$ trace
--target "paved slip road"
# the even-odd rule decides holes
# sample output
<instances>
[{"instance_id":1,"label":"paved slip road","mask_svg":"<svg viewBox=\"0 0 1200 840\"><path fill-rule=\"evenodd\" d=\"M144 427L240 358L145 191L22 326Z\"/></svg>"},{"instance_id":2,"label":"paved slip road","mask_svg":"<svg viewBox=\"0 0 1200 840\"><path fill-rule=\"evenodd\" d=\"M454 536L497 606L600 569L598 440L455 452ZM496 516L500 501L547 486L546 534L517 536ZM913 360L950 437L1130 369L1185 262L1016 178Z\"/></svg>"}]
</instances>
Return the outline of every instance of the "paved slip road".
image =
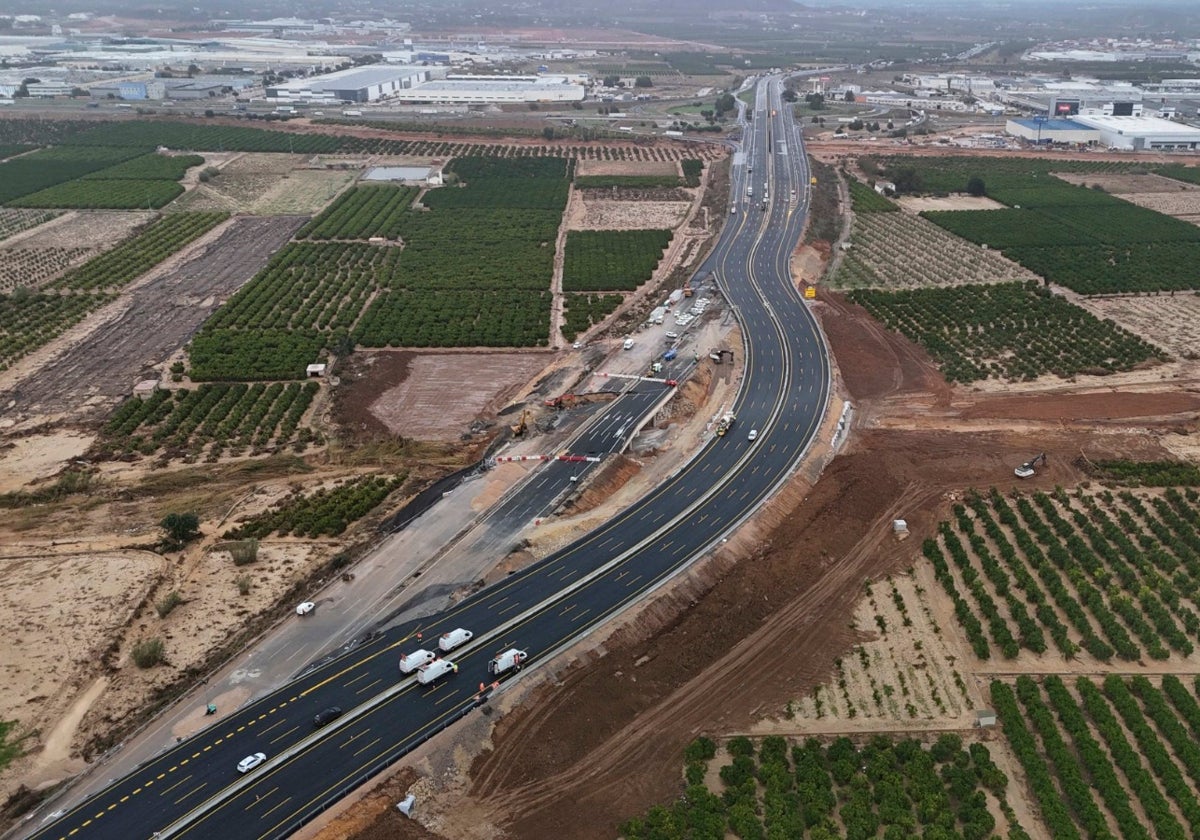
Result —
<instances>
[{"instance_id":1,"label":"paved slip road","mask_svg":"<svg viewBox=\"0 0 1200 840\"><path fill-rule=\"evenodd\" d=\"M829 392L829 365L819 330L789 280L788 259L801 230L808 203L808 174L797 129L780 100L781 80L760 80L752 123L747 126L745 155L735 165L733 195L740 200L754 184L754 202L740 202L702 271L715 271L743 326L747 344L746 375L735 406L738 421L729 435L713 438L700 454L653 492L572 545L445 612L385 631L160 755L32 835L38 838L140 838L144 837L247 838L284 837L342 795L481 703L480 686L491 681L486 661L511 645L527 650L534 665L630 603L700 555L749 515L788 477L821 423ZM435 649L438 635L457 626L474 630L475 640L451 655L460 672L428 687L398 673L398 656L419 646ZM314 730L313 714L335 704L348 713L322 730ZM242 777L234 768L242 756L263 751L268 763ZM762 184L770 184L766 208L762 210ZM757 442L745 439L750 428L759 429Z\"/></svg>"}]
</instances>

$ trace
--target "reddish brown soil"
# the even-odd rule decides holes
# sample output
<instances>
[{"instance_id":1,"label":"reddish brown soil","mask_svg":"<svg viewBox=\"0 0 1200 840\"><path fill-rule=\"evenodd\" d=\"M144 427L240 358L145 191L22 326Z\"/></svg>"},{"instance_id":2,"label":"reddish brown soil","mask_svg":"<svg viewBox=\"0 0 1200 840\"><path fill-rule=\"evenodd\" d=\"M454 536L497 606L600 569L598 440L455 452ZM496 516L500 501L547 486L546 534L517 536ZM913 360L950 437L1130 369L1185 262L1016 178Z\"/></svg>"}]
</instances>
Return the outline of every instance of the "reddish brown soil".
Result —
<instances>
[{"instance_id":1,"label":"reddish brown soil","mask_svg":"<svg viewBox=\"0 0 1200 840\"><path fill-rule=\"evenodd\" d=\"M1099 164L1109 161L1121 161L1145 163L1159 163L1180 162L1181 155L1140 152L1084 152L1072 150L1042 149L982 149L935 145L929 146L887 146L867 149L857 141L821 141L807 140L805 144L806 152L820 160L829 162L843 158L856 158L867 155L878 157L897 155L924 157L1024 157L1054 160L1082 160L1093 161Z\"/></svg>"},{"instance_id":2,"label":"reddish brown soil","mask_svg":"<svg viewBox=\"0 0 1200 840\"><path fill-rule=\"evenodd\" d=\"M1185 392L1161 392L1151 393L1114 391L1105 393L1008 396L980 399L961 413L964 419L986 418L1039 420L1098 421L1137 417L1157 417L1200 410L1200 394Z\"/></svg>"}]
</instances>

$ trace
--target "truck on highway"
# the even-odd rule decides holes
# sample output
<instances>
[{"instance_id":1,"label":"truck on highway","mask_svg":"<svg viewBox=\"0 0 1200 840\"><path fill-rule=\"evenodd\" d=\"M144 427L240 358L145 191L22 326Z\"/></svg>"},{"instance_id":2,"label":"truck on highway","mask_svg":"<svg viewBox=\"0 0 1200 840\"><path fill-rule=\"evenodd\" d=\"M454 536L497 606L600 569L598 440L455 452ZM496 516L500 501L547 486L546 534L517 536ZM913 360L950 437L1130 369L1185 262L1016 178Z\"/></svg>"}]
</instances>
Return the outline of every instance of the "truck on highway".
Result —
<instances>
[{"instance_id":1,"label":"truck on highway","mask_svg":"<svg viewBox=\"0 0 1200 840\"><path fill-rule=\"evenodd\" d=\"M513 648L503 652L491 660L488 665L488 670L490 674L498 675L515 668L519 670L523 662L527 659L527 652Z\"/></svg>"},{"instance_id":2,"label":"truck on highway","mask_svg":"<svg viewBox=\"0 0 1200 840\"><path fill-rule=\"evenodd\" d=\"M438 644L441 651L446 652L450 651L473 639L473 632L461 628L457 628L440 636Z\"/></svg>"},{"instance_id":3,"label":"truck on highway","mask_svg":"<svg viewBox=\"0 0 1200 840\"><path fill-rule=\"evenodd\" d=\"M432 652L423 649L419 649L401 657L399 663L400 671L405 674L409 674L432 661L436 658Z\"/></svg>"},{"instance_id":4,"label":"truck on highway","mask_svg":"<svg viewBox=\"0 0 1200 840\"><path fill-rule=\"evenodd\" d=\"M442 659L436 659L431 662L419 668L417 679L420 684L427 685L446 675L457 672L458 666L450 660Z\"/></svg>"},{"instance_id":5,"label":"truck on highway","mask_svg":"<svg viewBox=\"0 0 1200 840\"><path fill-rule=\"evenodd\" d=\"M733 412L728 412L719 420L716 432L717 436L724 436L734 424L736 417Z\"/></svg>"}]
</instances>

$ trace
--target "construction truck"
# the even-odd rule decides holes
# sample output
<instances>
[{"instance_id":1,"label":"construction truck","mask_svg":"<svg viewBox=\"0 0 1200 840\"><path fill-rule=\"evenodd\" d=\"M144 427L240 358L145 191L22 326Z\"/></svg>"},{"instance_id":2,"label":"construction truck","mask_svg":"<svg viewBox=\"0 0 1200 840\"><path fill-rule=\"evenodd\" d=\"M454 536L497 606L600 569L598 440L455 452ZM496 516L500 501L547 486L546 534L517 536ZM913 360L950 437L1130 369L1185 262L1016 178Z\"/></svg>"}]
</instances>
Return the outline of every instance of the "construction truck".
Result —
<instances>
[{"instance_id":1,"label":"construction truck","mask_svg":"<svg viewBox=\"0 0 1200 840\"><path fill-rule=\"evenodd\" d=\"M1014 474L1019 478L1025 479L1035 475L1035 468L1040 462L1043 467L1047 464L1047 458L1045 452L1038 455L1014 469Z\"/></svg>"},{"instance_id":2,"label":"construction truck","mask_svg":"<svg viewBox=\"0 0 1200 840\"><path fill-rule=\"evenodd\" d=\"M723 415L718 424L716 431L717 436L724 436L734 424L736 417L733 412L728 412Z\"/></svg>"},{"instance_id":3,"label":"construction truck","mask_svg":"<svg viewBox=\"0 0 1200 840\"><path fill-rule=\"evenodd\" d=\"M514 668L519 669L527 657L526 651L520 650L514 648L505 651L490 661L488 665L488 670L490 674L498 675Z\"/></svg>"}]
</instances>

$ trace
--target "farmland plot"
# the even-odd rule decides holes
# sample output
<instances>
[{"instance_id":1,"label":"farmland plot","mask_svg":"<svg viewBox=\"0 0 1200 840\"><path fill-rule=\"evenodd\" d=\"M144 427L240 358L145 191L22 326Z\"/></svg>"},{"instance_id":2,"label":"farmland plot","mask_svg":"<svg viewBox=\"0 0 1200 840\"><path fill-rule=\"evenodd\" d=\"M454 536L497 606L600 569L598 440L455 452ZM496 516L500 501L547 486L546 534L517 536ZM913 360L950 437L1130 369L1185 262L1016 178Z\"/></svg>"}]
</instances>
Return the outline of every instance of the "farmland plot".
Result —
<instances>
[{"instance_id":1,"label":"farmland plot","mask_svg":"<svg viewBox=\"0 0 1200 840\"><path fill-rule=\"evenodd\" d=\"M713 742L703 736L685 748L687 792L670 807L657 806L620 826L620 835L630 840L656 840L669 837L818 838L946 838L1027 837L1005 797L1009 781L984 743L965 745L960 734L946 733L929 746L915 739L894 740L882 734L861 745L844 736L825 743L815 738L791 742L780 736L764 737L758 745L742 735L728 740L720 757ZM709 770L712 759L724 762L715 775Z\"/></svg>"},{"instance_id":2,"label":"farmland plot","mask_svg":"<svg viewBox=\"0 0 1200 840\"><path fill-rule=\"evenodd\" d=\"M107 251L119 245L142 227L155 219L158 214L144 211L76 211L72 212L15 210L11 212L35 213L42 212L54 214L55 218L32 233L15 238L10 242L0 243L0 247L13 247L66 248L90 248L97 252Z\"/></svg>"},{"instance_id":3,"label":"farmland plot","mask_svg":"<svg viewBox=\"0 0 1200 840\"><path fill-rule=\"evenodd\" d=\"M37 226L57 217L62 214L51 211L25 210L20 209L0 208L0 241L20 232Z\"/></svg>"},{"instance_id":4,"label":"farmland plot","mask_svg":"<svg viewBox=\"0 0 1200 840\"><path fill-rule=\"evenodd\" d=\"M875 731L908 725L905 721L963 721L980 700L972 695L958 659L960 652L955 634L943 634L939 616L932 609L929 594L914 577L903 576L869 583L854 615L854 629L875 637L857 646L851 653L835 661L833 679L792 705L787 719L800 718L806 731L819 732ZM774 722L786 726L786 719Z\"/></svg>"},{"instance_id":5,"label":"farmland plot","mask_svg":"<svg viewBox=\"0 0 1200 840\"><path fill-rule=\"evenodd\" d=\"M250 207L250 212L259 215L308 215L316 213L353 181L356 173L351 171L299 169L289 173Z\"/></svg>"},{"instance_id":6,"label":"farmland plot","mask_svg":"<svg viewBox=\"0 0 1200 840\"><path fill-rule=\"evenodd\" d=\"M250 518L224 535L226 539L261 539L273 535L307 537L325 537L341 535L348 526L374 509L403 484L407 474L393 476L374 475L358 477L342 482L331 488L321 488L309 493L294 491L270 509Z\"/></svg>"},{"instance_id":7,"label":"farmland plot","mask_svg":"<svg viewBox=\"0 0 1200 840\"><path fill-rule=\"evenodd\" d=\"M674 229L684 221L690 206L690 202L670 201L619 201L579 194L572 201L578 201L582 206L582 215L571 220L571 230L627 230L650 229Z\"/></svg>"},{"instance_id":8,"label":"farmland plot","mask_svg":"<svg viewBox=\"0 0 1200 840\"><path fill-rule=\"evenodd\" d=\"M936 538L926 539L921 552L932 562L936 578L953 602L955 616L978 660L1042 656L1040 668L1053 671L1086 654L1095 668L1144 660L1191 662L1200 633L1200 498L1193 489L1160 491L1149 490L1048 495L1040 492L1007 499L994 491L986 496L971 495L965 505L955 505L953 522L942 522Z\"/></svg>"},{"instance_id":9,"label":"farmland plot","mask_svg":"<svg viewBox=\"0 0 1200 840\"><path fill-rule=\"evenodd\" d=\"M1084 373L1104 374L1128 369L1151 359L1165 360L1166 354L1133 334L1096 318L1092 314L1032 283L1005 283L890 292L852 290L850 299L862 305L886 325L926 348L935 357L943 374L951 382L967 383L990 378L1029 381L1048 372L1063 379Z\"/></svg>"},{"instance_id":10,"label":"farmland plot","mask_svg":"<svg viewBox=\"0 0 1200 840\"><path fill-rule=\"evenodd\" d=\"M165 456L195 460L203 455L213 462L223 455L257 454L295 442L300 449L312 440L311 430L299 426L319 387L315 381L303 383L246 384L242 383L202 385L192 390L158 390L148 399L129 398L116 410L103 427L95 457L115 457L132 453L147 455L162 451Z\"/></svg>"},{"instance_id":11,"label":"farmland plot","mask_svg":"<svg viewBox=\"0 0 1200 840\"><path fill-rule=\"evenodd\" d=\"M605 291L633 291L651 278L673 236L672 230L598 231L571 231L567 233L563 272L563 289L572 292Z\"/></svg>"},{"instance_id":12,"label":"farmland plot","mask_svg":"<svg viewBox=\"0 0 1200 840\"><path fill-rule=\"evenodd\" d=\"M305 159L302 155L282 154L240 153L219 167L219 175L200 184L172 204L172 210L203 211L221 211L235 213L248 213L268 193L278 188L283 180L293 171L304 165Z\"/></svg>"},{"instance_id":13,"label":"farmland plot","mask_svg":"<svg viewBox=\"0 0 1200 840\"><path fill-rule=\"evenodd\" d=\"M3 400L16 399L15 412L66 414L86 420L126 396L137 379L161 374L143 369L148 362L165 359L180 348L219 302L246 282L304 221L304 218L236 218L204 249L170 270L159 270L150 280L133 292L128 307L117 317L79 341L61 355L21 381L17 389L3 396ZM86 300L97 294L61 296L60 301ZM103 294L103 303L112 299Z\"/></svg>"},{"instance_id":14,"label":"farmland plot","mask_svg":"<svg viewBox=\"0 0 1200 840\"><path fill-rule=\"evenodd\" d=\"M57 278L70 267L88 258L94 251L88 248L0 248L0 294L8 294L17 288L38 289Z\"/></svg>"},{"instance_id":15,"label":"farmland plot","mask_svg":"<svg viewBox=\"0 0 1200 840\"><path fill-rule=\"evenodd\" d=\"M1082 305L1101 318L1107 318L1163 348L1178 358L1191 359L1200 358L1200 295L1189 293L1185 294L1129 297L1085 300Z\"/></svg>"},{"instance_id":16,"label":"farmland plot","mask_svg":"<svg viewBox=\"0 0 1200 840\"><path fill-rule=\"evenodd\" d=\"M913 288L1036 279L1036 275L997 252L983 249L951 234L922 218L905 213L864 213L855 217L850 236L851 249L844 254L831 284L836 288Z\"/></svg>"}]
</instances>

